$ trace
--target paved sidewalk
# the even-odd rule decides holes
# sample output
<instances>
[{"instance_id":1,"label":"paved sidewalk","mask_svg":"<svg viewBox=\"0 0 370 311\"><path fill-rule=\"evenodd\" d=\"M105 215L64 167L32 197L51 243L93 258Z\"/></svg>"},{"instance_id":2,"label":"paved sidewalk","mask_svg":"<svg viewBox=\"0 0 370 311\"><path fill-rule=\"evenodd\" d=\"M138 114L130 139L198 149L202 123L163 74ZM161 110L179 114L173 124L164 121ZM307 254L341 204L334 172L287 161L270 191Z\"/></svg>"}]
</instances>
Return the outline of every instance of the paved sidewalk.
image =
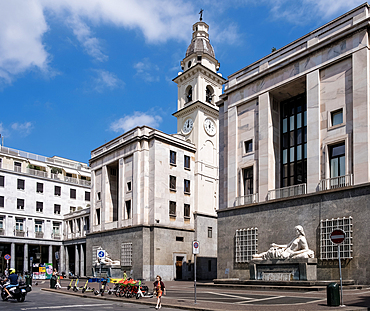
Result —
<instances>
[{"instance_id":1,"label":"paved sidewalk","mask_svg":"<svg viewBox=\"0 0 370 311\"><path fill-rule=\"evenodd\" d=\"M197 304L194 304L194 289L193 282L173 281L169 281L165 283L168 294L162 298L163 309L167 307L177 308L187 310L200 310L211 311L228 310L275 311L309 311L314 310L347 311L370 310L370 288L366 288L361 290L343 290L343 301L346 307L331 307L327 306L326 295L326 291L318 292L306 292L302 291L296 292L288 291L266 290L236 290L225 288L213 287L197 286ZM156 298L143 298L139 299L131 298L122 298L106 294L103 297L97 296L90 292L83 294L80 291L76 293L70 290L68 292L65 287L70 283L66 281L62 283L63 288L59 290L48 289L48 282L39 285L45 290L70 295L100 299L142 304L155 306L156 302ZM99 288L99 283L89 283L89 286ZM145 282L148 287L151 288L151 282ZM288 303L274 303L284 301L290 302Z\"/></svg>"}]
</instances>

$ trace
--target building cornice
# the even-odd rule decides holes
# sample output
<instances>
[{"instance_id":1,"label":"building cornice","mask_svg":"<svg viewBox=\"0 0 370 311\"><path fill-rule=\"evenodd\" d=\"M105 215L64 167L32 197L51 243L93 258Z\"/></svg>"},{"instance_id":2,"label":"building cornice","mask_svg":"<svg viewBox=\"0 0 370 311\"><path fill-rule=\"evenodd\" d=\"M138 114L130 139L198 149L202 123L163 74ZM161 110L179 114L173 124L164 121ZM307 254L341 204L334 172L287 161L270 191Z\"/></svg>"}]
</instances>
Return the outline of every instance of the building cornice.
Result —
<instances>
[{"instance_id":1,"label":"building cornice","mask_svg":"<svg viewBox=\"0 0 370 311\"><path fill-rule=\"evenodd\" d=\"M215 117L216 118L218 118L219 113L217 108L210 105L202 102L200 101L196 101L192 103L187 105L173 114L176 118L181 117L194 111L198 109L211 115Z\"/></svg>"},{"instance_id":2,"label":"building cornice","mask_svg":"<svg viewBox=\"0 0 370 311\"><path fill-rule=\"evenodd\" d=\"M182 73L172 80L176 83L181 83L187 80L192 78L195 75L200 72L201 73L215 81L219 84L224 84L227 80L218 74L218 73L214 72L200 63L199 63Z\"/></svg>"}]
</instances>

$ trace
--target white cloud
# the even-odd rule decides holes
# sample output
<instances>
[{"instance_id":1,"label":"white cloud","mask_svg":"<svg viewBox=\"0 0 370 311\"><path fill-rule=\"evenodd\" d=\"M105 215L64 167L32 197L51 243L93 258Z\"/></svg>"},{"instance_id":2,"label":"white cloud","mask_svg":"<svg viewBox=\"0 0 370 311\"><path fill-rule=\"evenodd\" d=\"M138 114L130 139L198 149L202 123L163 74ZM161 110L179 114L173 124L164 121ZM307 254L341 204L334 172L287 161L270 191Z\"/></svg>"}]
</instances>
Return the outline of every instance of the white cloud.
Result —
<instances>
[{"instance_id":1,"label":"white cloud","mask_svg":"<svg viewBox=\"0 0 370 311\"><path fill-rule=\"evenodd\" d=\"M156 73L159 69L159 67L158 66L151 63L148 58L144 58L143 60L133 65L136 70L136 76L137 76L143 79L144 81L149 82L157 82L161 79L160 78Z\"/></svg>"},{"instance_id":2,"label":"white cloud","mask_svg":"<svg viewBox=\"0 0 370 311\"><path fill-rule=\"evenodd\" d=\"M122 87L124 86L124 82L117 77L114 73L102 69L94 70L96 74L96 78L93 78L93 87L96 91L101 92L105 89L107 88L111 90Z\"/></svg>"},{"instance_id":3,"label":"white cloud","mask_svg":"<svg viewBox=\"0 0 370 311\"><path fill-rule=\"evenodd\" d=\"M20 134L24 136L28 136L33 128L33 126L31 122L17 123L18 122L11 124L11 128L15 131L19 132Z\"/></svg>"},{"instance_id":4,"label":"white cloud","mask_svg":"<svg viewBox=\"0 0 370 311\"><path fill-rule=\"evenodd\" d=\"M132 115L128 115L115 121L111 124L110 129L114 131L115 132L125 132L137 126L141 126L145 125L156 128L162 121L162 118L158 115L153 115L149 113L139 112L135 111Z\"/></svg>"}]
</instances>

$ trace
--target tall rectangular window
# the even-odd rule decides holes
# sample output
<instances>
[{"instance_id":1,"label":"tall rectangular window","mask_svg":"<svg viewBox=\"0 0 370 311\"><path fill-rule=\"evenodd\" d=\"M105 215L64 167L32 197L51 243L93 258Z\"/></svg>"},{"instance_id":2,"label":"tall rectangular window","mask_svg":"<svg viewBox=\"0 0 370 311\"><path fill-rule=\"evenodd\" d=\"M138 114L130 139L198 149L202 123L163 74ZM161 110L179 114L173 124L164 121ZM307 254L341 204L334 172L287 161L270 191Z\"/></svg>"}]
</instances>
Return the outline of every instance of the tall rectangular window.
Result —
<instances>
[{"instance_id":1,"label":"tall rectangular window","mask_svg":"<svg viewBox=\"0 0 370 311\"><path fill-rule=\"evenodd\" d=\"M35 232L42 232L42 221L38 220L35 220Z\"/></svg>"},{"instance_id":2,"label":"tall rectangular window","mask_svg":"<svg viewBox=\"0 0 370 311\"><path fill-rule=\"evenodd\" d=\"M176 165L176 152L174 151L170 151L170 164L172 165Z\"/></svg>"},{"instance_id":3,"label":"tall rectangular window","mask_svg":"<svg viewBox=\"0 0 370 311\"><path fill-rule=\"evenodd\" d=\"M129 201L125 201L126 217L126 219L131 219L131 200L127 200Z\"/></svg>"},{"instance_id":4,"label":"tall rectangular window","mask_svg":"<svg viewBox=\"0 0 370 311\"><path fill-rule=\"evenodd\" d=\"M184 217L186 218L190 218L190 204L184 204Z\"/></svg>"},{"instance_id":5,"label":"tall rectangular window","mask_svg":"<svg viewBox=\"0 0 370 311\"><path fill-rule=\"evenodd\" d=\"M60 223L56 222L53 222L53 235L55 236L59 236L60 234Z\"/></svg>"},{"instance_id":6,"label":"tall rectangular window","mask_svg":"<svg viewBox=\"0 0 370 311\"><path fill-rule=\"evenodd\" d=\"M169 215L172 216L176 217L176 202L172 201L170 201L169 204Z\"/></svg>"},{"instance_id":7,"label":"tall rectangular window","mask_svg":"<svg viewBox=\"0 0 370 311\"><path fill-rule=\"evenodd\" d=\"M43 211L43 202L36 202L36 212L38 212L42 213Z\"/></svg>"},{"instance_id":8,"label":"tall rectangular window","mask_svg":"<svg viewBox=\"0 0 370 311\"><path fill-rule=\"evenodd\" d=\"M24 208L24 199L17 199L17 209L19 210L23 210Z\"/></svg>"},{"instance_id":9,"label":"tall rectangular window","mask_svg":"<svg viewBox=\"0 0 370 311\"><path fill-rule=\"evenodd\" d=\"M16 230L19 231L24 231L23 223L23 219L18 219L17 217L16 222Z\"/></svg>"},{"instance_id":10,"label":"tall rectangular window","mask_svg":"<svg viewBox=\"0 0 370 311\"><path fill-rule=\"evenodd\" d=\"M302 94L285 101L281 103L281 162L281 187L285 187L305 183L307 179L307 123L306 100L306 94Z\"/></svg>"},{"instance_id":11,"label":"tall rectangular window","mask_svg":"<svg viewBox=\"0 0 370 311\"><path fill-rule=\"evenodd\" d=\"M14 162L14 171L17 172L21 172L21 163L19 162Z\"/></svg>"},{"instance_id":12,"label":"tall rectangular window","mask_svg":"<svg viewBox=\"0 0 370 311\"><path fill-rule=\"evenodd\" d=\"M54 214L55 214L59 215L61 210L61 205L57 204L54 204Z\"/></svg>"},{"instance_id":13,"label":"tall rectangular window","mask_svg":"<svg viewBox=\"0 0 370 311\"><path fill-rule=\"evenodd\" d=\"M0 207L4 207L4 196L0 196Z\"/></svg>"},{"instance_id":14,"label":"tall rectangular window","mask_svg":"<svg viewBox=\"0 0 370 311\"><path fill-rule=\"evenodd\" d=\"M4 187L5 183L5 177L4 176L0 176L0 187Z\"/></svg>"},{"instance_id":15,"label":"tall rectangular window","mask_svg":"<svg viewBox=\"0 0 370 311\"><path fill-rule=\"evenodd\" d=\"M100 208L98 208L97 210L96 208L96 213L97 225L100 225L101 220L100 219Z\"/></svg>"},{"instance_id":16,"label":"tall rectangular window","mask_svg":"<svg viewBox=\"0 0 370 311\"><path fill-rule=\"evenodd\" d=\"M37 182L36 188L36 192L39 193L43 193L43 183L41 183Z\"/></svg>"},{"instance_id":17,"label":"tall rectangular window","mask_svg":"<svg viewBox=\"0 0 370 311\"><path fill-rule=\"evenodd\" d=\"M254 193L253 190L253 167L251 167L243 169L243 180L244 192L244 196L250 195Z\"/></svg>"},{"instance_id":18,"label":"tall rectangular window","mask_svg":"<svg viewBox=\"0 0 370 311\"><path fill-rule=\"evenodd\" d=\"M90 192L86 191L85 192L85 201L90 201Z\"/></svg>"},{"instance_id":19,"label":"tall rectangular window","mask_svg":"<svg viewBox=\"0 0 370 311\"><path fill-rule=\"evenodd\" d=\"M76 189L70 189L70 198L72 199L76 199Z\"/></svg>"},{"instance_id":20,"label":"tall rectangular window","mask_svg":"<svg viewBox=\"0 0 370 311\"><path fill-rule=\"evenodd\" d=\"M176 191L176 177L174 176L170 176L169 182L170 184L169 186L170 190L175 191Z\"/></svg>"},{"instance_id":21,"label":"tall rectangular window","mask_svg":"<svg viewBox=\"0 0 370 311\"><path fill-rule=\"evenodd\" d=\"M190 156L185 155L184 158L184 168L186 169L190 169Z\"/></svg>"},{"instance_id":22,"label":"tall rectangular window","mask_svg":"<svg viewBox=\"0 0 370 311\"><path fill-rule=\"evenodd\" d=\"M340 176L344 176L345 174L345 143L341 143L329 147L329 151L330 171L330 178L334 178Z\"/></svg>"},{"instance_id":23,"label":"tall rectangular window","mask_svg":"<svg viewBox=\"0 0 370 311\"><path fill-rule=\"evenodd\" d=\"M21 179L17 179L17 189L22 190L26 189L25 188L25 180Z\"/></svg>"},{"instance_id":24,"label":"tall rectangular window","mask_svg":"<svg viewBox=\"0 0 370 311\"><path fill-rule=\"evenodd\" d=\"M55 186L54 189L54 195L57 196L61 196L61 187L59 186Z\"/></svg>"},{"instance_id":25,"label":"tall rectangular window","mask_svg":"<svg viewBox=\"0 0 370 311\"><path fill-rule=\"evenodd\" d=\"M0 230L3 230L4 228L4 217L2 216L0 216Z\"/></svg>"},{"instance_id":26,"label":"tall rectangular window","mask_svg":"<svg viewBox=\"0 0 370 311\"><path fill-rule=\"evenodd\" d=\"M208 238L212 238L212 227L208 227Z\"/></svg>"},{"instance_id":27,"label":"tall rectangular window","mask_svg":"<svg viewBox=\"0 0 370 311\"><path fill-rule=\"evenodd\" d=\"M185 179L184 182L184 193L185 193L189 194L190 192L190 180Z\"/></svg>"}]
</instances>

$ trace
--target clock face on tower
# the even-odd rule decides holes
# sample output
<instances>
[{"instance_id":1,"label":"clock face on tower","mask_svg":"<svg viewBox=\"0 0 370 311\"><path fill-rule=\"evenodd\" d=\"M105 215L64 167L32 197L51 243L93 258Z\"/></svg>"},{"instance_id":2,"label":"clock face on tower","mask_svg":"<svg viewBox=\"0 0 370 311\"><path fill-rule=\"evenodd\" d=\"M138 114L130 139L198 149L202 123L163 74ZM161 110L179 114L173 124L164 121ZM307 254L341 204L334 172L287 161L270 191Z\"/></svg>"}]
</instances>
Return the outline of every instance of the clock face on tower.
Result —
<instances>
[{"instance_id":1,"label":"clock face on tower","mask_svg":"<svg viewBox=\"0 0 370 311\"><path fill-rule=\"evenodd\" d=\"M189 118L185 120L182 130L184 134L188 134L192 131L193 127L193 120L190 118Z\"/></svg>"},{"instance_id":2,"label":"clock face on tower","mask_svg":"<svg viewBox=\"0 0 370 311\"><path fill-rule=\"evenodd\" d=\"M204 128L207 134L211 136L215 135L216 133L216 125L214 121L212 119L208 118L204 121Z\"/></svg>"}]
</instances>

